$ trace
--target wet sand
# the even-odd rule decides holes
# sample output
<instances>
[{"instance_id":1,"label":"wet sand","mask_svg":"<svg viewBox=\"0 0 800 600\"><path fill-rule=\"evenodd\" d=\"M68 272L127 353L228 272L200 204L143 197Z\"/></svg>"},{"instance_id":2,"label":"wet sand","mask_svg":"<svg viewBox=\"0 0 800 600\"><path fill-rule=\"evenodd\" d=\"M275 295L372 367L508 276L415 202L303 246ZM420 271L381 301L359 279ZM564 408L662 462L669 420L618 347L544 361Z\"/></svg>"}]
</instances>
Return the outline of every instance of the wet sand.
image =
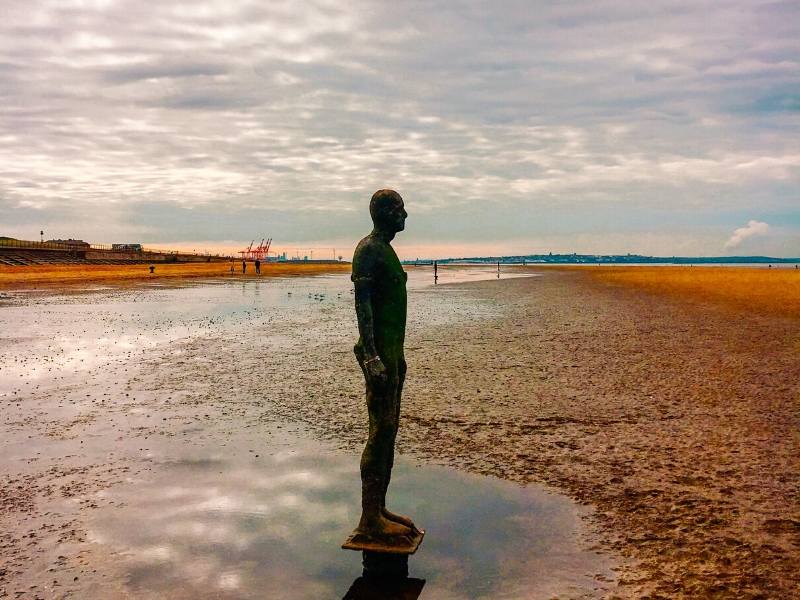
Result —
<instances>
[{"instance_id":1,"label":"wet sand","mask_svg":"<svg viewBox=\"0 0 800 600\"><path fill-rule=\"evenodd\" d=\"M440 335L452 345L439 344L436 334L419 338L416 370L433 376L411 379L407 409L410 445L423 453L447 457L448 463L518 481L545 481L595 507L608 544L631 560L633 568L621 574L617 594L632 598L651 597L800 598L800 376L800 321L692 299L684 295L677 299L599 283L584 272L550 272L545 278L475 285L476 295L513 308L488 327L468 325Z\"/></svg>"},{"instance_id":2,"label":"wet sand","mask_svg":"<svg viewBox=\"0 0 800 600\"><path fill-rule=\"evenodd\" d=\"M800 324L797 319L599 282L586 272L544 270L539 277L418 288L411 292L407 357L410 364L398 450L408 457L523 483L545 483L586 505L603 549L624 559L613 589L601 595L625 598L659 597L786 598L800 595L796 574L800 568L800 465L798 459ZM205 321L194 322L202 331L167 340L169 352L146 350L132 358L123 353L99 375L59 374L57 400L45 382L29 381L3 394L4 473L0 494L3 510L0 590L23 597L93 597L92 590L113 590L122 578L86 539L91 513L107 503L105 491L150 469L173 448L221 444L281 423L301 423L308 432L346 452L358 452L365 434L362 384L351 350L355 334L350 295L330 293L297 320L247 307L239 316L248 327L232 333Z\"/></svg>"},{"instance_id":3,"label":"wet sand","mask_svg":"<svg viewBox=\"0 0 800 600\"><path fill-rule=\"evenodd\" d=\"M185 263L154 263L155 269L151 275L148 264L115 265L97 264L73 265L0 266L0 290L35 289L62 289L66 286L84 286L87 282L104 283L117 286L126 285L139 285L144 282L181 281L193 278L209 278L214 277L238 279L250 279L262 277L309 276L328 273L349 272L351 266L347 263L335 263L271 262L262 264L260 276L256 274L253 262L248 261L246 273L242 273L241 260L233 262L234 272L230 272L231 262Z\"/></svg>"}]
</instances>

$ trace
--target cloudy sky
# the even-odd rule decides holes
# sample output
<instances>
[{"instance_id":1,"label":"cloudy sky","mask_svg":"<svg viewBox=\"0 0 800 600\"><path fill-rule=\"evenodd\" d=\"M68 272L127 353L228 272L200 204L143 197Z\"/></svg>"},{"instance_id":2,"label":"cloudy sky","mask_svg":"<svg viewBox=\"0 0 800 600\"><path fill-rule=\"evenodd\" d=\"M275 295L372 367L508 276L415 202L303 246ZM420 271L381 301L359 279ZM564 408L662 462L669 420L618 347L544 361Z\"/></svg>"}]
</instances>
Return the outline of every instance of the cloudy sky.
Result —
<instances>
[{"instance_id":1,"label":"cloudy sky","mask_svg":"<svg viewBox=\"0 0 800 600\"><path fill-rule=\"evenodd\" d=\"M362 2L349 0L172 2L3 0L0 6L0 234L23 238L76 237L99 243L142 242L158 247L235 248L267 235L278 248L333 248L346 255L370 227L366 203L375 189L392 186L404 196L411 217L396 245L402 257L557 252L680 254L760 254L800 256L800 2L697 0L634 3L600 0L581 2Z\"/></svg>"}]
</instances>

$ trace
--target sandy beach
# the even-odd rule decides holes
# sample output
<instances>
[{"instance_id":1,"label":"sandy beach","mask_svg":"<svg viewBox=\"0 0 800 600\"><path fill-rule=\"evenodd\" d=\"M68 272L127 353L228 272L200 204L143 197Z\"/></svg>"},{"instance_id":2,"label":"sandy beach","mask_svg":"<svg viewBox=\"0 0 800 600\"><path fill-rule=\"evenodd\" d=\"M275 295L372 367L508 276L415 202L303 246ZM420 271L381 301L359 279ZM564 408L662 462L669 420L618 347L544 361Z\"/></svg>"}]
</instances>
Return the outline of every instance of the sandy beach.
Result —
<instances>
[{"instance_id":1,"label":"sandy beach","mask_svg":"<svg viewBox=\"0 0 800 600\"><path fill-rule=\"evenodd\" d=\"M635 598L787 598L800 595L800 462L800 378L800 320L797 315L796 274L725 270L687 278L680 270L671 271L672 285L655 285L645 271L529 268L515 272L534 276L421 287L412 290L406 351L409 367L398 447L405 457L524 484L544 484L587 507L587 543L616 560L615 578L581 597ZM270 427L294 425L343 450L358 452L365 434L362 382L351 351L356 336L350 296L345 292L313 292L298 288L293 295L315 300L291 319L249 305L232 314L246 327L230 337L231 318L199 312L173 328L179 313L169 313L156 328L162 337L140 352L136 343L111 352L111 360L80 372L76 362L57 376L8 386L0 398L5 456L0 494L2 506L0 597L101 597L130 597L122 576L87 535L92 512L109 506L107 491L145 472L158 469L152 456L210 443L246 447L241 440L265 438ZM734 292L697 293L714 277L737 280L736 291L750 286L747 277L775 277L773 292L747 304ZM28 331L6 331L6 366L14 359L21 372L33 365ZM15 309L51 310L36 294L12 299ZM134 302L128 292L110 291L98 303ZM123 326L111 318L101 327L119 332ZM255 292L243 282L242 295Z\"/></svg>"},{"instance_id":2,"label":"sandy beach","mask_svg":"<svg viewBox=\"0 0 800 600\"><path fill-rule=\"evenodd\" d=\"M453 344L444 348L435 335L418 340L419 371L437 375L435 384L424 385L422 377L411 380L407 413L409 447L434 456L446 456L453 464L518 481L546 481L594 507L606 542L632 561L630 570L621 574L616 592L621 597L789 598L800 594L796 573L800 565L800 449L797 435L799 420L800 321L763 311L735 309L720 303L649 294L622 286L598 285L598 280L583 272L550 272L543 278L476 285L475 294L513 308L490 327L464 327L452 332L436 332Z\"/></svg>"}]
</instances>

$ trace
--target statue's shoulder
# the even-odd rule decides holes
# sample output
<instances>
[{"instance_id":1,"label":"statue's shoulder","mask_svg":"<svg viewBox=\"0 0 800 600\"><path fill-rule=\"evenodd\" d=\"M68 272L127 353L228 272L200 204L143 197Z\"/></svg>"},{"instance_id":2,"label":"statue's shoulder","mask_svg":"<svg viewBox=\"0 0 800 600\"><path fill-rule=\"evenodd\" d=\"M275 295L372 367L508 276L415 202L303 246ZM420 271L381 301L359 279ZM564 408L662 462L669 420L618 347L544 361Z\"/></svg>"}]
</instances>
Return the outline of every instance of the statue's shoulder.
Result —
<instances>
[{"instance_id":1,"label":"statue's shoulder","mask_svg":"<svg viewBox=\"0 0 800 600\"><path fill-rule=\"evenodd\" d=\"M380 251L384 243L378 238L370 234L361 239L357 245L355 251L356 253L363 252L371 252Z\"/></svg>"},{"instance_id":2,"label":"statue's shoulder","mask_svg":"<svg viewBox=\"0 0 800 600\"><path fill-rule=\"evenodd\" d=\"M360 279L371 279L376 276L381 269L381 264L383 263L384 243L380 240L369 234L359 242L354 252L352 264L352 277L353 281Z\"/></svg>"},{"instance_id":3,"label":"statue's shoulder","mask_svg":"<svg viewBox=\"0 0 800 600\"><path fill-rule=\"evenodd\" d=\"M373 262L379 262L384 260L388 244L382 240L371 235L368 235L361 240L356 247L353 258L354 263L359 260Z\"/></svg>"}]
</instances>

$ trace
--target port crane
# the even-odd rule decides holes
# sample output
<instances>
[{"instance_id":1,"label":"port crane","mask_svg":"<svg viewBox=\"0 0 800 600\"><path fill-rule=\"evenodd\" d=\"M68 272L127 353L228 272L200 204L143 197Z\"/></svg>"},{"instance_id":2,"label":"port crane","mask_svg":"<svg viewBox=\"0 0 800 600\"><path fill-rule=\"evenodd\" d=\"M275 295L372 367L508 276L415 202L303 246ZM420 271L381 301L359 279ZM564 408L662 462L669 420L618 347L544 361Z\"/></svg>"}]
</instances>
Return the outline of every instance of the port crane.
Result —
<instances>
[{"instance_id":1,"label":"port crane","mask_svg":"<svg viewBox=\"0 0 800 600\"><path fill-rule=\"evenodd\" d=\"M250 245L245 249L238 252L241 256L242 260L259 260L264 261L267 259L270 246L271 246L272 238L266 239L262 238L260 244L254 248L255 240L251 241Z\"/></svg>"}]
</instances>

